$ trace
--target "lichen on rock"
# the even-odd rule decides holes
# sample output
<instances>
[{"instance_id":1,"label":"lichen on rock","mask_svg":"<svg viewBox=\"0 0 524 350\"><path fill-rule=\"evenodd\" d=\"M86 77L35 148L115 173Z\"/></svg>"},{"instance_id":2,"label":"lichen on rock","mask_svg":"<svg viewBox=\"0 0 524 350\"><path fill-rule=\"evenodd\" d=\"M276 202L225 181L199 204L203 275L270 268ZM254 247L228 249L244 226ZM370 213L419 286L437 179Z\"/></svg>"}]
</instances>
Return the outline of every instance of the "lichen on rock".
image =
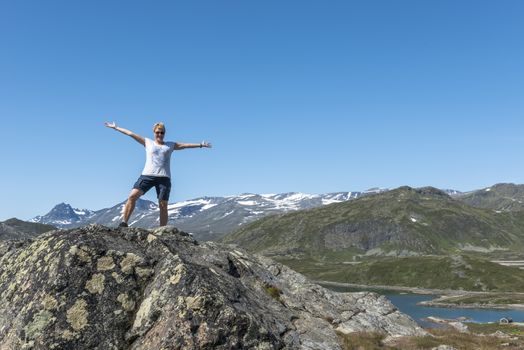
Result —
<instances>
[{"instance_id":1,"label":"lichen on rock","mask_svg":"<svg viewBox=\"0 0 524 350\"><path fill-rule=\"evenodd\" d=\"M27 339L34 339L42 335L42 333L46 327L56 319L51 312L47 311L48 310L44 310L34 315L32 322L31 322L24 327L25 333Z\"/></svg>"},{"instance_id":2,"label":"lichen on rock","mask_svg":"<svg viewBox=\"0 0 524 350\"><path fill-rule=\"evenodd\" d=\"M45 294L42 300L42 305L45 310L53 310L57 308L58 304L58 302L55 297L51 296L52 295Z\"/></svg>"},{"instance_id":3,"label":"lichen on rock","mask_svg":"<svg viewBox=\"0 0 524 350\"><path fill-rule=\"evenodd\" d=\"M185 267L183 264L179 264L175 267L174 272L174 274L169 277L169 282L172 284L178 284L180 281L183 275L187 272Z\"/></svg>"},{"instance_id":4,"label":"lichen on rock","mask_svg":"<svg viewBox=\"0 0 524 350\"><path fill-rule=\"evenodd\" d=\"M124 277L115 272L114 271L111 275L115 280L118 284L123 283L124 281Z\"/></svg>"},{"instance_id":5,"label":"lichen on rock","mask_svg":"<svg viewBox=\"0 0 524 350\"><path fill-rule=\"evenodd\" d=\"M91 262L91 258L89 254L86 250L81 248L76 245L74 245L70 247L69 252L70 254L78 257L81 261L86 262L86 263Z\"/></svg>"},{"instance_id":6,"label":"lichen on rock","mask_svg":"<svg viewBox=\"0 0 524 350\"><path fill-rule=\"evenodd\" d=\"M121 304L121 305L124 310L129 312L134 310L136 305L134 301L125 293L123 293L118 295L117 299Z\"/></svg>"},{"instance_id":7,"label":"lichen on rock","mask_svg":"<svg viewBox=\"0 0 524 350\"><path fill-rule=\"evenodd\" d=\"M97 270L100 271L105 271L112 270L115 266L115 264L113 258L110 256L106 256L99 258L97 261Z\"/></svg>"},{"instance_id":8,"label":"lichen on rock","mask_svg":"<svg viewBox=\"0 0 524 350\"><path fill-rule=\"evenodd\" d=\"M104 285L105 277L102 273L98 273L94 275L93 275L91 279L86 283L86 288L90 293L95 294L97 293L101 295L104 290Z\"/></svg>"},{"instance_id":9,"label":"lichen on rock","mask_svg":"<svg viewBox=\"0 0 524 350\"><path fill-rule=\"evenodd\" d=\"M149 296L142 301L136 314L135 320L132 327L132 331L136 331L147 324L151 317L152 310L155 310L155 305L158 300L160 295L157 291L153 290Z\"/></svg>"},{"instance_id":10,"label":"lichen on rock","mask_svg":"<svg viewBox=\"0 0 524 350\"><path fill-rule=\"evenodd\" d=\"M134 272L134 270L135 266L143 261L144 260L140 257L133 253L127 253L123 260L120 263L121 270L126 274L130 274Z\"/></svg>"},{"instance_id":11,"label":"lichen on rock","mask_svg":"<svg viewBox=\"0 0 524 350\"><path fill-rule=\"evenodd\" d=\"M87 304L85 300L79 298L71 308L67 310L67 321L75 331L79 331L83 329L87 326L88 322L87 318L89 314L86 308Z\"/></svg>"}]
</instances>

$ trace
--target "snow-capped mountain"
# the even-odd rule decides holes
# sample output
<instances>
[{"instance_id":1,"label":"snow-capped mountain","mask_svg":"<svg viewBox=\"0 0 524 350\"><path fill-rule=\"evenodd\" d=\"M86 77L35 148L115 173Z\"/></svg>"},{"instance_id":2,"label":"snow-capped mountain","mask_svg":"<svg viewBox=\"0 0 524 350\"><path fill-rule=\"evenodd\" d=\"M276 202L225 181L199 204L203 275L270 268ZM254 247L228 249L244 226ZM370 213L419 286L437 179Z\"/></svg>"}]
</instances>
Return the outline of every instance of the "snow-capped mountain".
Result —
<instances>
[{"instance_id":1,"label":"snow-capped mountain","mask_svg":"<svg viewBox=\"0 0 524 350\"><path fill-rule=\"evenodd\" d=\"M38 223L53 225L60 228L70 228L77 227L92 223L98 223L111 226L117 225L120 221L122 216L121 214L125 205L125 201L124 201L114 206L96 211L84 209L76 209L65 203L61 203L52 208L50 212L42 216L38 216L28 221ZM150 201L139 199L136 204L135 209L135 214L152 212L158 209L158 205Z\"/></svg>"},{"instance_id":2,"label":"snow-capped mountain","mask_svg":"<svg viewBox=\"0 0 524 350\"><path fill-rule=\"evenodd\" d=\"M216 239L234 230L243 224L260 218L267 215L278 214L296 210L307 209L357 198L361 196L380 192L384 189L372 189L364 192L341 192L316 195L292 192L280 194L244 194L236 196L218 197L206 197L173 203L168 206L169 224L174 225L185 231L193 233L197 239L204 240ZM81 209L76 209L65 203L58 204L48 214L35 217L31 222L45 223L62 228L70 228L95 223L111 226L116 226L120 221L125 201L114 206L96 211ZM151 201L139 199L137 203L129 224L138 227L153 227L158 225L159 218L158 205Z\"/></svg>"},{"instance_id":3,"label":"snow-capped mountain","mask_svg":"<svg viewBox=\"0 0 524 350\"><path fill-rule=\"evenodd\" d=\"M90 210L73 208L68 204L64 203L60 203L54 207L51 211L43 216L38 216L29 221L32 222L45 224L49 224L58 227L80 226L88 219L93 216L94 212Z\"/></svg>"}]
</instances>

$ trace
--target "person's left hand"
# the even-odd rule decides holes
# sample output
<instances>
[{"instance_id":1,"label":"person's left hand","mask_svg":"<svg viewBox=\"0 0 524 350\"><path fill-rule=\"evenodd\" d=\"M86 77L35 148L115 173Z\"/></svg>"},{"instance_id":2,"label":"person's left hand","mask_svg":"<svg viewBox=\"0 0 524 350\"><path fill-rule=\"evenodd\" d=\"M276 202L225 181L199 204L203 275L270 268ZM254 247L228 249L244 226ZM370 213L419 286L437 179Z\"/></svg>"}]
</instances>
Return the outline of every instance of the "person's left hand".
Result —
<instances>
[{"instance_id":1,"label":"person's left hand","mask_svg":"<svg viewBox=\"0 0 524 350\"><path fill-rule=\"evenodd\" d=\"M115 122L106 122L104 123L106 127L114 129L116 129L117 126Z\"/></svg>"}]
</instances>

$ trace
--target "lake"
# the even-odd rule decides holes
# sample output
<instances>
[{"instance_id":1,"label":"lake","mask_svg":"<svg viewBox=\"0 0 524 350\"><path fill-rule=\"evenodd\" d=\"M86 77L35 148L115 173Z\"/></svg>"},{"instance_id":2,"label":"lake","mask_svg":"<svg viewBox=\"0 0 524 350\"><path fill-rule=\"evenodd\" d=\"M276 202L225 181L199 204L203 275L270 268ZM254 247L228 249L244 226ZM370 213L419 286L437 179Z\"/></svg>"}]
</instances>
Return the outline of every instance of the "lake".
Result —
<instances>
[{"instance_id":1,"label":"lake","mask_svg":"<svg viewBox=\"0 0 524 350\"><path fill-rule=\"evenodd\" d=\"M488 322L498 322L501 318L506 317L512 318L516 322L520 322L524 321L524 310L508 310L486 309L441 308L416 305L422 301L432 300L438 296L432 295L408 294L402 294L393 291L379 290L371 290L374 292L385 295L400 311L412 317L421 327L430 328L439 327L441 325L423 320L430 316L446 319L455 319L460 317L464 317L468 318L467 322L487 323ZM364 290L354 288L326 285L323 286L327 288L339 292L355 292Z\"/></svg>"}]
</instances>

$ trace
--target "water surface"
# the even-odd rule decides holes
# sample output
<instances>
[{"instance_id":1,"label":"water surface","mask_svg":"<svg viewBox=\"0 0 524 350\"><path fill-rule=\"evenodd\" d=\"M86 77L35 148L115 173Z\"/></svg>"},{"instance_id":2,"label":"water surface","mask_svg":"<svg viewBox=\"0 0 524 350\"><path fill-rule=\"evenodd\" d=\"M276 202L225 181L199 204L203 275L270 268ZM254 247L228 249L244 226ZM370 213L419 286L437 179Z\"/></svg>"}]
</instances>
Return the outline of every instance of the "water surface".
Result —
<instances>
[{"instance_id":1,"label":"water surface","mask_svg":"<svg viewBox=\"0 0 524 350\"><path fill-rule=\"evenodd\" d=\"M487 323L488 322L498 322L502 317L510 318L516 322L524 322L524 310L511 310L448 308L423 306L417 305L418 302L432 300L438 296L432 295L408 294L387 290L371 290L371 291L384 295L402 312L410 316L421 326L426 328L437 327L440 325L423 320L430 316L446 319L456 319L462 317L468 318L467 322ZM325 285L326 288L339 292L351 292L364 291L361 289L346 287Z\"/></svg>"}]
</instances>

